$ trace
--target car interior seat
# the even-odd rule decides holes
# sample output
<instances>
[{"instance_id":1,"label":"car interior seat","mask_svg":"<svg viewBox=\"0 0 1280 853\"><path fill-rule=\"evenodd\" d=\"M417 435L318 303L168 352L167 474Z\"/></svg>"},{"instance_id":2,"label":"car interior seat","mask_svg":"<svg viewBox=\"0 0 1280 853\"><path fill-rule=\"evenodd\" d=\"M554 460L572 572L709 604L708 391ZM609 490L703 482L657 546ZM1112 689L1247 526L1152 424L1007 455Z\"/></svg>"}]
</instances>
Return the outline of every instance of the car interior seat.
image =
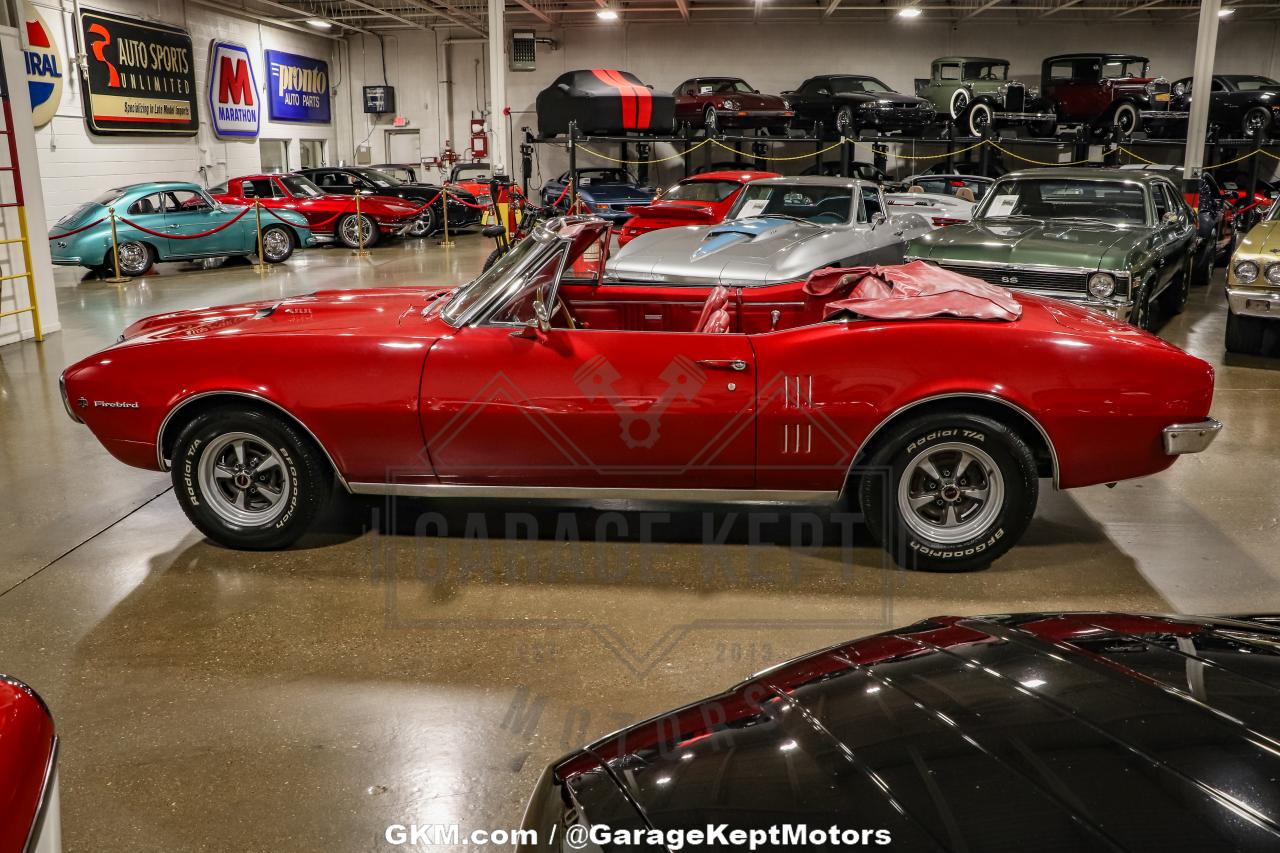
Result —
<instances>
[{"instance_id":1,"label":"car interior seat","mask_svg":"<svg viewBox=\"0 0 1280 853\"><path fill-rule=\"evenodd\" d=\"M731 323L731 318L727 309L730 293L729 289L723 286L717 286L712 288L708 295L694 329L695 333L722 333L727 332Z\"/></svg>"},{"instance_id":2,"label":"car interior seat","mask_svg":"<svg viewBox=\"0 0 1280 853\"><path fill-rule=\"evenodd\" d=\"M967 187L961 187L955 192L956 197L962 200L970 202L975 202L976 198L973 190L966 186Z\"/></svg>"},{"instance_id":3,"label":"car interior seat","mask_svg":"<svg viewBox=\"0 0 1280 853\"><path fill-rule=\"evenodd\" d=\"M908 188L907 193L924 193L925 189L921 186L917 184L913 184Z\"/></svg>"}]
</instances>

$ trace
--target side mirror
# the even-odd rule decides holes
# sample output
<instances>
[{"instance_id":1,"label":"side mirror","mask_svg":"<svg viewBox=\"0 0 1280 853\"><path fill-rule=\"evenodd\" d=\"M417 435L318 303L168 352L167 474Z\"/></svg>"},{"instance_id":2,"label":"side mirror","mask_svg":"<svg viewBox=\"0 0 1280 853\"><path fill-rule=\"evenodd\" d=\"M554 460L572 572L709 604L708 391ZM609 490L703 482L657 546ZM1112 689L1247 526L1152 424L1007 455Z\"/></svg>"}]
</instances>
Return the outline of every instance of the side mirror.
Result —
<instances>
[{"instance_id":1,"label":"side mirror","mask_svg":"<svg viewBox=\"0 0 1280 853\"><path fill-rule=\"evenodd\" d=\"M543 299L540 296L533 301L533 308L535 316L535 320L529 321L531 326L535 325L538 330L545 333L551 330L550 314Z\"/></svg>"},{"instance_id":2,"label":"side mirror","mask_svg":"<svg viewBox=\"0 0 1280 853\"><path fill-rule=\"evenodd\" d=\"M1176 223L1181 222L1181 216L1175 211L1168 211L1162 216L1162 221L1166 223Z\"/></svg>"},{"instance_id":3,"label":"side mirror","mask_svg":"<svg viewBox=\"0 0 1280 853\"><path fill-rule=\"evenodd\" d=\"M870 222L872 229L874 229L887 221L886 215L882 212L874 212L870 218Z\"/></svg>"}]
</instances>

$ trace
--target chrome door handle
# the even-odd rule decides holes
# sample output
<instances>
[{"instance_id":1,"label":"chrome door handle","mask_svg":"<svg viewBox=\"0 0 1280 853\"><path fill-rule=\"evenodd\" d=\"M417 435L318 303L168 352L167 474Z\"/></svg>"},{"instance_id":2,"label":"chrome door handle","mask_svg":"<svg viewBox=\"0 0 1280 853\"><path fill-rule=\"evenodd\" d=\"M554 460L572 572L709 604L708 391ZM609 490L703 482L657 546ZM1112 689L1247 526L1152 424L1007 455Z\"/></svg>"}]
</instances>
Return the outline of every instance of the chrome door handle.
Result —
<instances>
[{"instance_id":1,"label":"chrome door handle","mask_svg":"<svg viewBox=\"0 0 1280 853\"><path fill-rule=\"evenodd\" d=\"M740 371L745 371L748 365L744 360L736 359L701 359L696 361L697 365L710 369Z\"/></svg>"}]
</instances>

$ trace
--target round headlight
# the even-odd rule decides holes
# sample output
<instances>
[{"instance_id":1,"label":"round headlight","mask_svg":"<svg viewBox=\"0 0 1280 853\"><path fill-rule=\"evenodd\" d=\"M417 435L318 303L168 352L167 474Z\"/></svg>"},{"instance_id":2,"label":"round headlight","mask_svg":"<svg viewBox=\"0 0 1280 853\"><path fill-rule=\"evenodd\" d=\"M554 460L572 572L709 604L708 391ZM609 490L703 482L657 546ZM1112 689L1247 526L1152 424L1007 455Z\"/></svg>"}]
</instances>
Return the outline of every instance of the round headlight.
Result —
<instances>
[{"instance_id":1,"label":"round headlight","mask_svg":"<svg viewBox=\"0 0 1280 853\"><path fill-rule=\"evenodd\" d=\"M1098 272L1091 275L1088 280L1087 285L1088 290L1091 295L1097 298L1109 298L1115 293L1115 280L1113 276L1104 272Z\"/></svg>"},{"instance_id":2,"label":"round headlight","mask_svg":"<svg viewBox=\"0 0 1280 853\"><path fill-rule=\"evenodd\" d=\"M1155 82L1148 82L1144 87L1145 92L1150 95L1151 94L1155 94L1157 88Z\"/></svg>"},{"instance_id":3,"label":"round headlight","mask_svg":"<svg viewBox=\"0 0 1280 853\"><path fill-rule=\"evenodd\" d=\"M791 110L792 107L789 101L784 98L782 102L784 110Z\"/></svg>"},{"instance_id":4,"label":"round headlight","mask_svg":"<svg viewBox=\"0 0 1280 853\"><path fill-rule=\"evenodd\" d=\"M723 102L723 108L730 110L736 110L737 106L736 102L730 99L725 99Z\"/></svg>"},{"instance_id":5,"label":"round headlight","mask_svg":"<svg viewBox=\"0 0 1280 853\"><path fill-rule=\"evenodd\" d=\"M1180 96L1186 94L1186 85L1182 83L1176 83L1173 88L1173 94Z\"/></svg>"},{"instance_id":6,"label":"round headlight","mask_svg":"<svg viewBox=\"0 0 1280 853\"><path fill-rule=\"evenodd\" d=\"M1260 270L1258 264L1252 261L1245 260L1239 262L1234 266L1233 271L1236 278L1239 282L1246 284L1254 282L1258 277Z\"/></svg>"},{"instance_id":7,"label":"round headlight","mask_svg":"<svg viewBox=\"0 0 1280 853\"><path fill-rule=\"evenodd\" d=\"M1269 284L1275 286L1280 286L1280 262L1274 262L1265 267L1264 277Z\"/></svg>"}]
</instances>

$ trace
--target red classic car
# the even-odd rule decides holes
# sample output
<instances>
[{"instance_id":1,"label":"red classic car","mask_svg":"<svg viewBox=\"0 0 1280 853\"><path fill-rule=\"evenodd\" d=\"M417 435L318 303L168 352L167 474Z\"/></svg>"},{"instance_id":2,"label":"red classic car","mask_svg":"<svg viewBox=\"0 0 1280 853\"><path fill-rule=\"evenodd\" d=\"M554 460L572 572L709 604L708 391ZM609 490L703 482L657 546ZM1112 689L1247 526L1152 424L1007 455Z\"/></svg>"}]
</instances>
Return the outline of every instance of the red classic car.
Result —
<instances>
[{"instance_id":1,"label":"red classic car","mask_svg":"<svg viewBox=\"0 0 1280 853\"><path fill-rule=\"evenodd\" d=\"M700 77L687 80L674 90L676 124L700 128L712 134L727 128L762 128L774 134L783 135L787 132L794 114L790 103L780 95L763 94L738 77Z\"/></svg>"},{"instance_id":2,"label":"red classic car","mask_svg":"<svg viewBox=\"0 0 1280 853\"><path fill-rule=\"evenodd\" d=\"M415 205L392 196L364 195L360 196L360 211L357 217L355 200L351 196L328 194L307 178L296 175L259 174L232 178L223 186L210 191L214 199L227 204L245 205L257 198L266 209L284 209L296 211L306 218L317 237L335 239L350 247L375 245L383 236L404 235L412 226L421 213Z\"/></svg>"},{"instance_id":3,"label":"red classic car","mask_svg":"<svg viewBox=\"0 0 1280 853\"><path fill-rule=\"evenodd\" d=\"M1095 134L1101 134L1114 125L1125 134L1144 129L1159 136L1185 124L1188 112L1171 110L1171 86L1165 78L1149 76L1149 59L1131 54L1081 53L1049 57L1042 62L1042 93L1052 105L1060 123L1081 123L1091 127Z\"/></svg>"},{"instance_id":4,"label":"red classic car","mask_svg":"<svg viewBox=\"0 0 1280 853\"><path fill-rule=\"evenodd\" d=\"M781 177L780 173L753 171L727 171L702 173L682 180L655 198L651 204L633 206L626 209L632 216L618 233L619 247L646 232L682 225L704 225L721 223L742 189L749 182L763 178Z\"/></svg>"},{"instance_id":5,"label":"red classic car","mask_svg":"<svg viewBox=\"0 0 1280 853\"><path fill-rule=\"evenodd\" d=\"M48 708L38 694L24 683L0 673L0 853L57 853L61 848L60 811L57 770L58 741L53 719Z\"/></svg>"},{"instance_id":6,"label":"red classic car","mask_svg":"<svg viewBox=\"0 0 1280 853\"><path fill-rule=\"evenodd\" d=\"M449 187L462 189L475 197L476 203L486 205L490 203L492 170L488 162L456 163L450 172L447 183Z\"/></svg>"},{"instance_id":7,"label":"red classic car","mask_svg":"<svg viewBox=\"0 0 1280 853\"><path fill-rule=\"evenodd\" d=\"M1213 368L1151 335L1078 306L1010 291L922 264L857 271L821 271L800 282L738 288L605 280L609 225L583 216L542 224L480 276L460 288L397 287L342 291L159 315L132 324L116 344L65 369L61 381L66 410L127 465L172 471L176 497L191 521L213 540L237 548L278 548L299 539L324 506L334 485L358 494L786 501L852 501L889 552L905 566L951 571L983 567L1017 542L1033 515L1041 477L1067 489L1153 474L1208 445L1221 425L1209 418ZM888 294L862 291L882 278L895 283Z\"/></svg>"}]
</instances>

